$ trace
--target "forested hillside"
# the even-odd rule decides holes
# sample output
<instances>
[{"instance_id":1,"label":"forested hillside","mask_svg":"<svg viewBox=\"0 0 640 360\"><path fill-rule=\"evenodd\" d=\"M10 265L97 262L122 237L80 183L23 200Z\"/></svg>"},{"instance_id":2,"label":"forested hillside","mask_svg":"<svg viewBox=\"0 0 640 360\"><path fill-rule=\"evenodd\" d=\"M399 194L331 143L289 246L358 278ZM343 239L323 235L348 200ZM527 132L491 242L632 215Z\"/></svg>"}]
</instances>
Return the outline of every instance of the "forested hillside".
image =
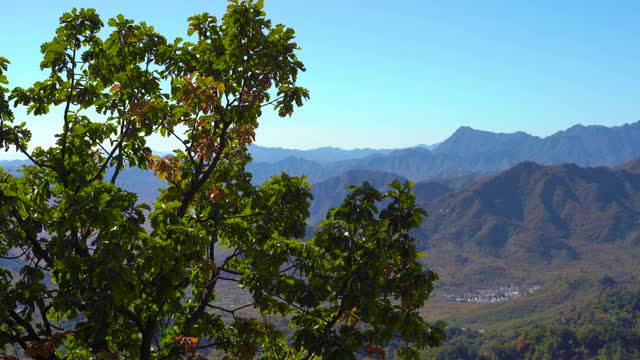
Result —
<instances>
[{"instance_id":1,"label":"forested hillside","mask_svg":"<svg viewBox=\"0 0 640 360\"><path fill-rule=\"evenodd\" d=\"M453 360L464 359L470 360L563 359L583 359L624 360L640 358L640 294L638 290L615 285L610 278L604 277L597 280L584 278L573 282L573 293L581 295L571 298L573 308L567 308L565 312L559 311L554 319L541 321L529 315L530 324L522 327L500 326L496 320L496 327L488 329L451 327L448 332L448 341L442 347L430 350L424 354L423 359Z\"/></svg>"},{"instance_id":2,"label":"forested hillside","mask_svg":"<svg viewBox=\"0 0 640 360\"><path fill-rule=\"evenodd\" d=\"M439 271L443 279L459 282L490 283L500 278L513 279L544 280L544 272L581 269L594 271L610 268L630 272L640 266L640 174L602 167L590 168L573 165L545 166L530 162L524 162L495 176L481 180L456 192L447 194L424 204L430 216L420 233L421 247L426 250L426 263Z\"/></svg>"}]
</instances>

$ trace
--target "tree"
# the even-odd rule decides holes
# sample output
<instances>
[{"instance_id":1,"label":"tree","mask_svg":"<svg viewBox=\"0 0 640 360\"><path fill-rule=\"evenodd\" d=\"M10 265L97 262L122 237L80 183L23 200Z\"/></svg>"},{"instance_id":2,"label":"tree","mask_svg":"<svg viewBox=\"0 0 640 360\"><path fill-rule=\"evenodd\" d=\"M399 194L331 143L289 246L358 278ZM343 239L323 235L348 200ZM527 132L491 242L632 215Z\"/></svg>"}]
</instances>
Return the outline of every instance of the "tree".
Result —
<instances>
[{"instance_id":1,"label":"tree","mask_svg":"<svg viewBox=\"0 0 640 360\"><path fill-rule=\"evenodd\" d=\"M47 78L27 88L7 88L7 59L0 58L0 146L22 152L31 162L16 175L0 169L0 254L24 261L19 274L0 268L0 346L15 345L35 359L81 358L165 358L194 357L208 347L233 358L353 358L357 352L380 354L385 343L402 340L401 355L416 358L418 349L439 344L443 337L443 323L427 324L417 312L430 295L437 275L421 267L410 230L419 225L426 213L415 204L410 184L394 182L385 194L366 184L353 190L338 209L332 209L311 240L305 241L305 219L309 216L310 187L304 179L283 174L256 186L244 166L251 160L246 147L253 142L263 107L273 107L282 118L288 116L309 97L308 91L296 84L298 72L306 70L295 54L294 30L267 20L261 1L231 0L221 21L206 13L189 18L188 41L178 38L170 42L144 22L136 23L120 15L108 21L111 32L102 38L103 22L93 9L76 9L63 15L53 40L42 45L41 69L50 72ZM47 114L52 106L63 110L62 127L52 148L29 147L30 130L13 117L9 100L36 116ZM152 171L167 183L153 206L139 202L136 195L121 188L118 181L124 170L135 167ZM215 300L230 284L244 288L250 296L249 304L233 307ZM155 133L181 144L172 155L154 156L146 140ZM273 324L279 317L291 323L290 337Z\"/></svg>"}]
</instances>

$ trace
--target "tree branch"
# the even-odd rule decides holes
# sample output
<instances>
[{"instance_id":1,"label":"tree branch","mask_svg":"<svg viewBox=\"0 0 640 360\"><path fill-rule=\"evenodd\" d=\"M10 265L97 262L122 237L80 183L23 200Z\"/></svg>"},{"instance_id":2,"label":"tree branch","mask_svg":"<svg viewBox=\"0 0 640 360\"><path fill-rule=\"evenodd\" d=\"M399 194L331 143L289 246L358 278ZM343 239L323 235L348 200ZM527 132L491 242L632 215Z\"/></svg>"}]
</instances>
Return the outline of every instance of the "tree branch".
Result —
<instances>
[{"instance_id":1,"label":"tree branch","mask_svg":"<svg viewBox=\"0 0 640 360\"><path fill-rule=\"evenodd\" d=\"M239 311L246 308L253 306L255 306L255 302L253 302L238 307L233 309L228 309L213 305L207 303L207 307L217 310L225 312L230 313L235 317L235 312Z\"/></svg>"},{"instance_id":2,"label":"tree branch","mask_svg":"<svg viewBox=\"0 0 640 360\"><path fill-rule=\"evenodd\" d=\"M76 65L76 50L74 47L72 54L72 61L71 68L67 71L68 79L71 82L68 96L66 102L64 112L64 122L63 133L61 139L61 152L62 168L65 169L62 173L62 181L65 188L69 187L68 180L68 175L64 163L65 163L67 143L67 139L70 128L69 120L68 118L71 104L75 88L75 78L74 74Z\"/></svg>"},{"instance_id":3,"label":"tree branch","mask_svg":"<svg viewBox=\"0 0 640 360\"><path fill-rule=\"evenodd\" d=\"M8 311L8 312L10 316L16 323L24 328L27 333L30 340L40 340L40 338L37 333L29 322L28 322L20 316L18 315L16 311L12 309Z\"/></svg>"},{"instance_id":4,"label":"tree branch","mask_svg":"<svg viewBox=\"0 0 640 360\"><path fill-rule=\"evenodd\" d=\"M4 331L0 329L0 336L5 337L12 340L13 341L20 344L20 346L24 349L26 349L28 345L24 339L14 334L9 333Z\"/></svg>"}]
</instances>

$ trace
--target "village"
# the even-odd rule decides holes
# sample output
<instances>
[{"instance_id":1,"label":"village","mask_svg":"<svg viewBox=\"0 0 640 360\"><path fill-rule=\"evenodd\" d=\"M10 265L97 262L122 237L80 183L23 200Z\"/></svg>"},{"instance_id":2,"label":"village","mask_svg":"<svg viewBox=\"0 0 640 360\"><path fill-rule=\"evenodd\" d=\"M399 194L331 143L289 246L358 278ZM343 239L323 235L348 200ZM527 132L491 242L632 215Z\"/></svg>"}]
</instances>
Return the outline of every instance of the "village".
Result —
<instances>
[{"instance_id":1,"label":"village","mask_svg":"<svg viewBox=\"0 0 640 360\"><path fill-rule=\"evenodd\" d=\"M511 284L510 285L492 289L481 289L469 291L461 295L447 293L443 296L445 301L454 302L479 303L498 303L507 301L530 295L541 288L541 284L522 285L520 286Z\"/></svg>"}]
</instances>

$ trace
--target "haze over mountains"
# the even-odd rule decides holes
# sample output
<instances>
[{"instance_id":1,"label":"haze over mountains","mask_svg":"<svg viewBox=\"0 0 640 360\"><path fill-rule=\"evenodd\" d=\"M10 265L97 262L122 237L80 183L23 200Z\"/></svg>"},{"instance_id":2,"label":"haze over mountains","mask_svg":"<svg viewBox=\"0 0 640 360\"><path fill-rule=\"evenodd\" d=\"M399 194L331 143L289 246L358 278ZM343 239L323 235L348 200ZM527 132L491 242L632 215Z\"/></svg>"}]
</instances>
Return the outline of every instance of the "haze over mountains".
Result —
<instances>
[{"instance_id":1,"label":"haze over mountains","mask_svg":"<svg viewBox=\"0 0 640 360\"><path fill-rule=\"evenodd\" d=\"M531 160L546 164L554 164L568 162L589 166L598 165L612 166L618 164L626 159L637 157L640 150L640 144L637 140L640 136L640 121L616 127L592 126L576 125L566 130L558 132L546 138L540 138L521 132L509 134L494 133L472 129L468 127L461 127L453 135L434 150L435 154L446 154L463 158L470 158L475 161L486 162L488 167L492 164L511 163L527 160Z\"/></svg>"},{"instance_id":2,"label":"haze over mountains","mask_svg":"<svg viewBox=\"0 0 640 360\"><path fill-rule=\"evenodd\" d=\"M293 175L307 175L310 182L315 183L334 177L351 170L370 170L392 173L414 181L433 180L437 179L447 181L457 177L465 185L464 177L472 180L504 170L522 161L533 161L547 165L570 163L586 166L614 166L640 156L640 121L615 127L577 125L544 138L537 137L521 132L507 134L476 130L469 127L461 127L442 143L433 145L421 145L404 149L361 149L347 150L329 147L307 150L272 148L251 145L249 149L254 159L247 169L253 173L255 183L259 183L283 171ZM9 168L15 168L21 166L22 161L0 161L0 165Z\"/></svg>"},{"instance_id":3,"label":"haze over mountains","mask_svg":"<svg viewBox=\"0 0 640 360\"><path fill-rule=\"evenodd\" d=\"M374 154L385 154L394 150L392 149L357 149L349 150L333 147L325 147L307 150L287 149L275 147L264 147L253 144L248 147L254 162L258 162L273 163L284 160L288 158L297 158L322 163L326 163L336 161L362 158Z\"/></svg>"},{"instance_id":4,"label":"haze over mountains","mask_svg":"<svg viewBox=\"0 0 640 360\"><path fill-rule=\"evenodd\" d=\"M348 170L375 170L393 173L417 181L438 178L449 178L473 174L478 175L495 173L526 160L535 161L542 164L550 165L570 162L586 166L613 166L640 156L640 121L616 127L577 125L544 138L537 137L521 132L506 134L476 130L469 127L462 127L431 151L425 147L416 147L391 151L387 150L356 150L351 154L352 158L344 160L346 149L334 162L320 156L321 152L291 152L289 157L275 161L255 161L248 166L256 182L261 182L283 170L292 175L307 175L312 183L321 181L339 175Z\"/></svg>"},{"instance_id":5,"label":"haze over mountains","mask_svg":"<svg viewBox=\"0 0 640 360\"><path fill-rule=\"evenodd\" d=\"M253 144L248 148L255 162L275 163L290 158L296 158L313 161L320 163L326 163L344 160L357 159L376 154L387 154L395 150L393 149L371 149L367 148L347 150L334 147L324 147L307 150L287 149L275 147L264 147ZM425 148L431 150L436 148L440 143L429 145L418 145L414 148Z\"/></svg>"}]
</instances>

